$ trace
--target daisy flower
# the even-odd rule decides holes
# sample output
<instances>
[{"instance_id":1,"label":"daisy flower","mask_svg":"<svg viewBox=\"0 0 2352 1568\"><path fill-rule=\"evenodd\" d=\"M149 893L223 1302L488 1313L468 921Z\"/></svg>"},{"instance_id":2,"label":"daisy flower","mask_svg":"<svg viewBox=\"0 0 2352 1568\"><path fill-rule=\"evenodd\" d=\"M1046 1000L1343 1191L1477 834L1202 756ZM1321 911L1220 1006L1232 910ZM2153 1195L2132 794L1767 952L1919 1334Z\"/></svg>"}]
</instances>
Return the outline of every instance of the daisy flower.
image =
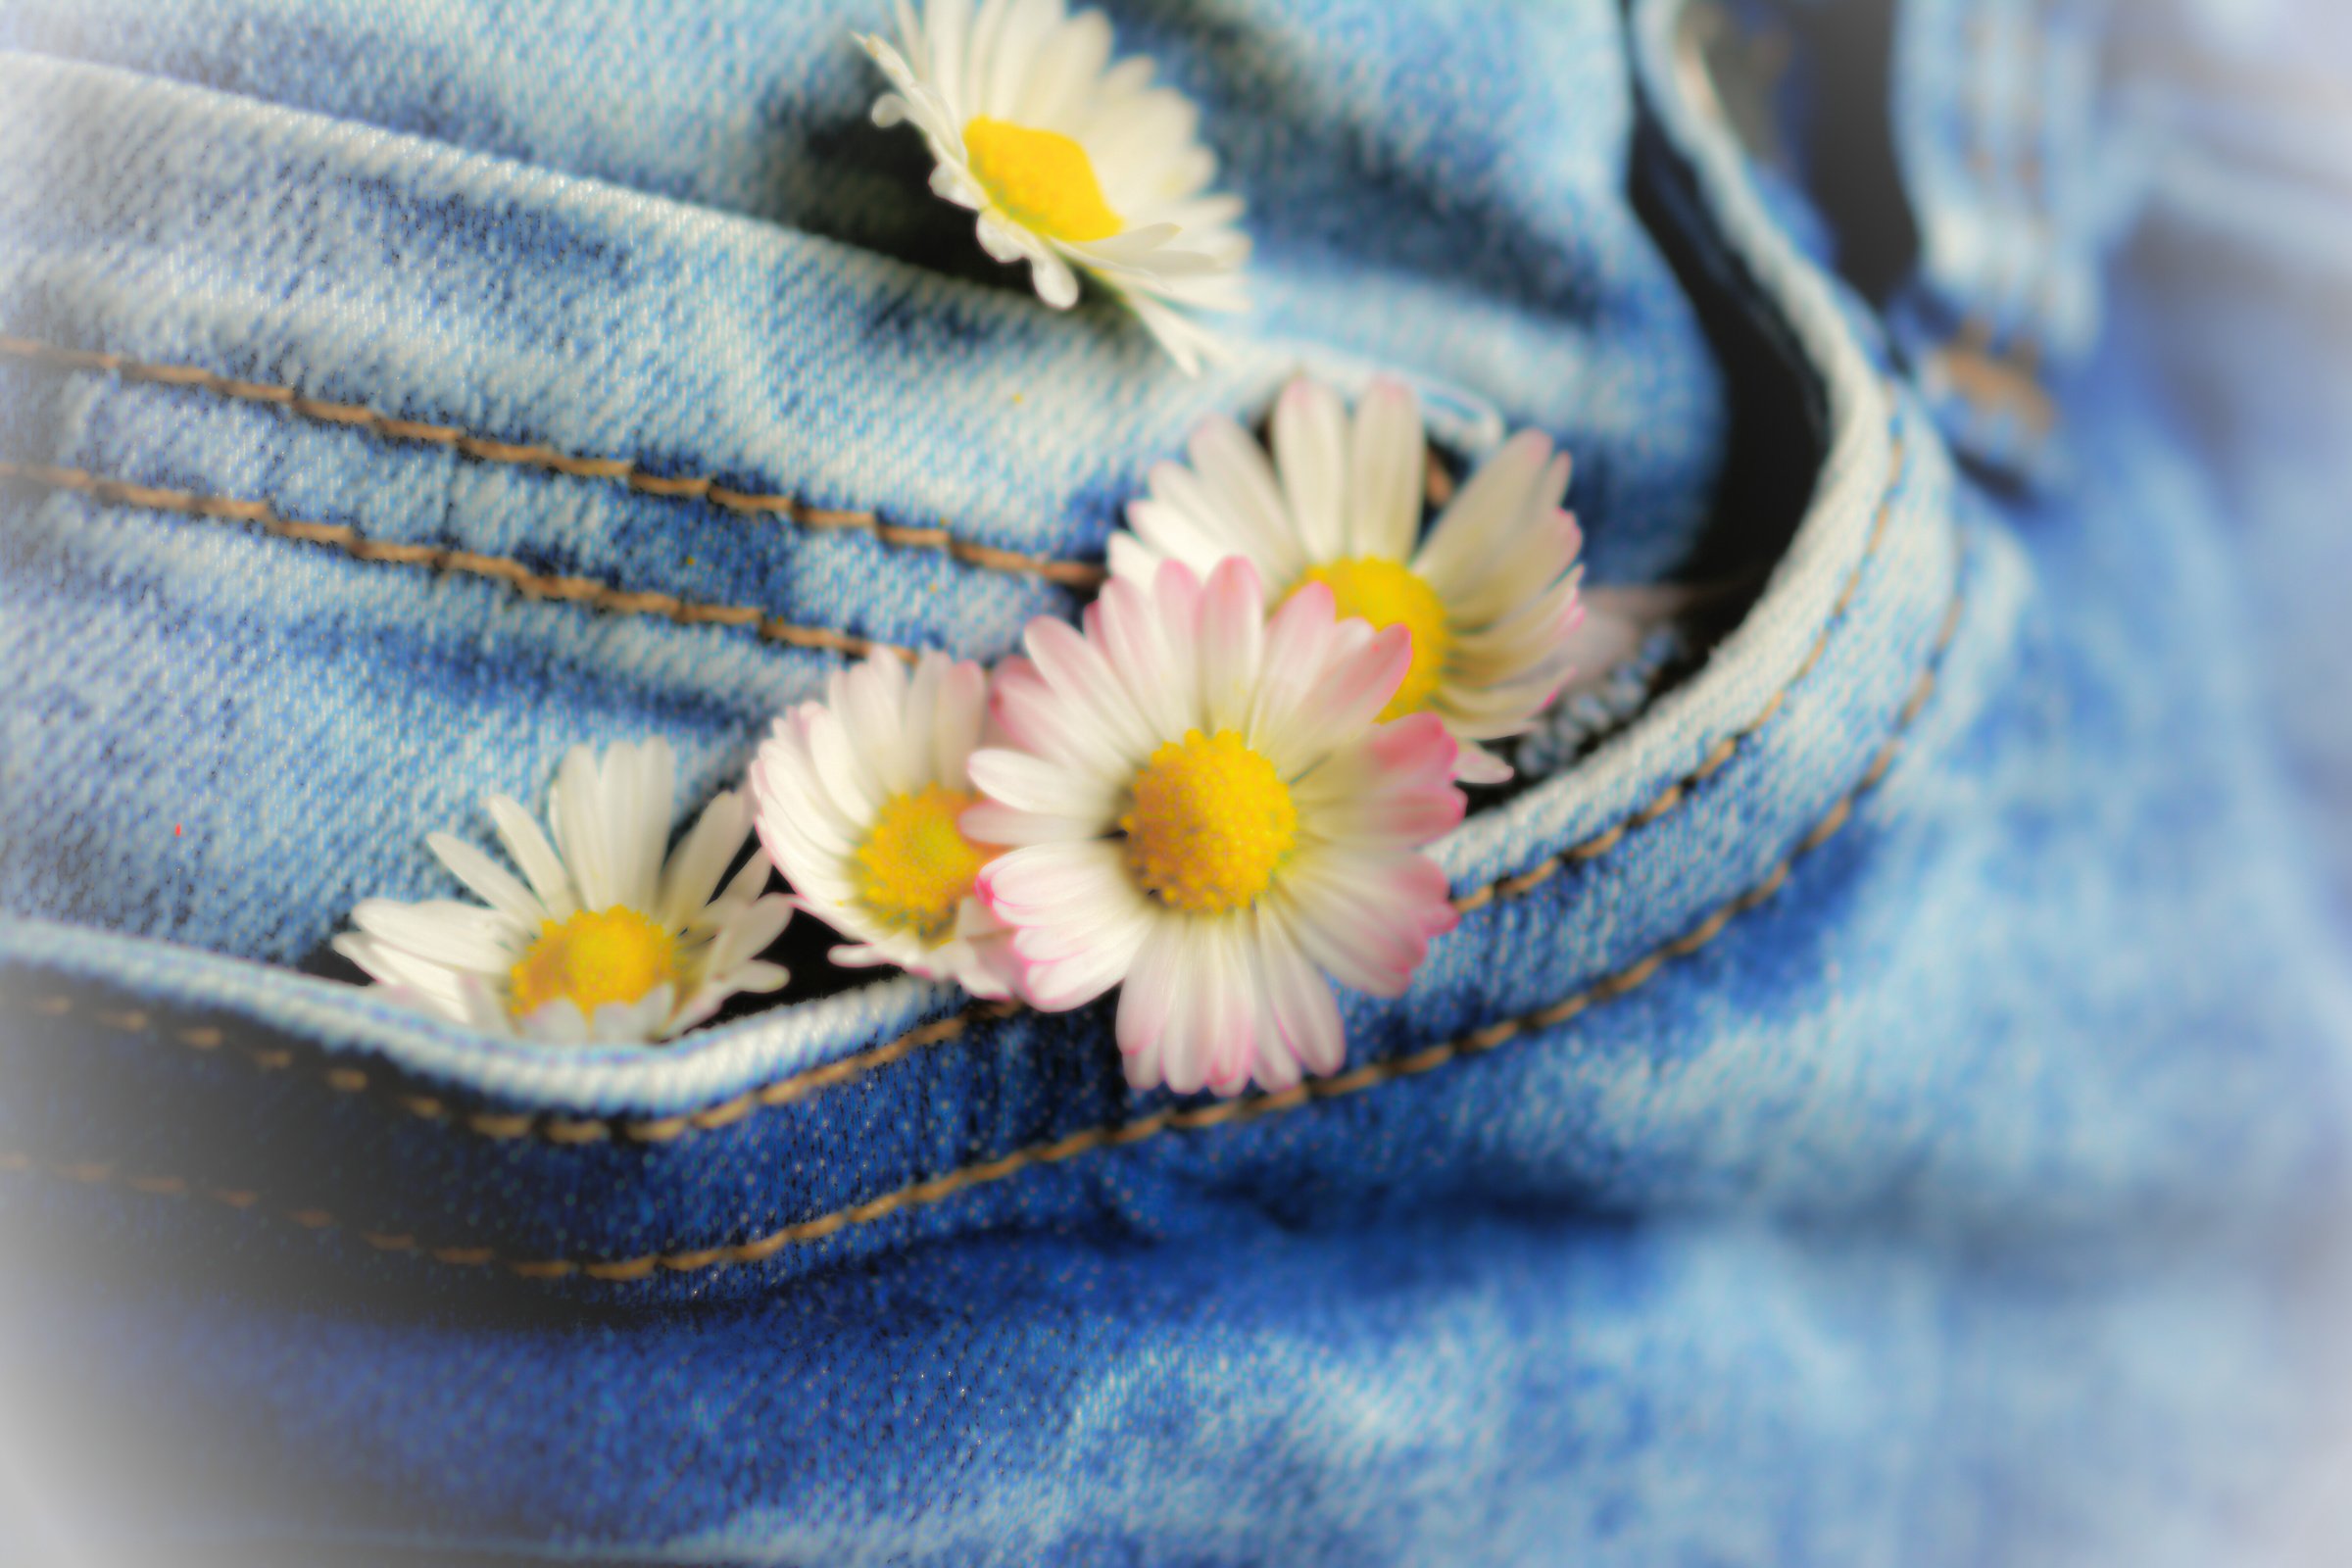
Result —
<instances>
[{"instance_id":1,"label":"daisy flower","mask_svg":"<svg viewBox=\"0 0 2352 1568\"><path fill-rule=\"evenodd\" d=\"M758 834L796 891L796 905L858 942L832 950L833 962L854 966L889 962L923 977L952 979L979 997L1004 998L998 924L972 896L975 879L998 847L966 837L957 820L975 799L966 768L986 719L987 677L979 665L926 651L910 672L897 658L879 657L832 676L826 701L806 703L777 722L753 764L750 780Z\"/></svg>"},{"instance_id":2,"label":"daisy flower","mask_svg":"<svg viewBox=\"0 0 2352 1568\"><path fill-rule=\"evenodd\" d=\"M965 832L1009 848L979 872L978 894L1006 925L1024 999L1048 1011L1074 1007L1121 984L1115 1031L1130 1084L1236 1094L1250 1080L1277 1090L1342 1063L1344 1033L1329 980L1381 996L1399 995L1434 936L1454 926L1445 874L1418 848L1459 823L1465 800L1451 782L1456 745L1432 713L1376 723L1412 661L1408 633L1336 618L1330 587L1309 582L1267 619L1262 585L1248 560L1227 559L1202 582L1183 564L1165 564L1149 583L1116 578L1085 612L1083 631L1042 616L1026 630L1027 657L998 670L997 718L1013 745L974 753L969 772L986 799L963 815Z\"/></svg>"},{"instance_id":3,"label":"daisy flower","mask_svg":"<svg viewBox=\"0 0 2352 1568\"><path fill-rule=\"evenodd\" d=\"M1235 311L1246 307L1240 272L1249 253L1238 197L1208 191L1217 163L1197 137L1198 109L1177 90L1152 84L1152 64L1141 56L1110 65L1111 26L1097 10L1071 14L1056 0L928 0L919 19L909 0L897 0L898 42L858 35L895 89L876 101L872 118L884 127L910 121L924 135L936 164L930 185L940 197L978 213L978 241L1000 263L1029 262L1037 293L1050 307L1066 310L1078 297L1076 270L1084 270L1130 307L1185 369L1194 371L1214 338L1185 313L1191 310Z\"/></svg>"},{"instance_id":4,"label":"daisy flower","mask_svg":"<svg viewBox=\"0 0 2352 1568\"><path fill-rule=\"evenodd\" d=\"M351 916L359 931L338 936L333 946L378 983L425 1008L492 1032L557 1042L647 1042L674 1037L706 1017L733 993L775 991L788 979L785 969L757 957L783 931L791 910L782 895L761 895L771 867L758 852L721 892L718 883L751 830L751 808L732 791L716 796L664 862L675 760L667 743L613 745L600 758L585 745L567 752L550 796L552 840L517 801L493 794L484 803L519 878L476 847L445 832L426 840L434 856L484 903L362 901Z\"/></svg>"},{"instance_id":5,"label":"daisy flower","mask_svg":"<svg viewBox=\"0 0 2352 1568\"><path fill-rule=\"evenodd\" d=\"M1568 678L1570 639L1581 618L1578 526L1561 508L1571 466L1540 432L1518 434L1482 466L1422 536L1426 443L1413 393L1392 380L1374 381L1349 420L1336 392L1301 377L1281 394L1271 422L1272 456L1229 418L1213 417L1198 428L1190 442L1191 465L1164 463L1153 469L1148 495L1128 506L1128 526L1108 541L1112 572L1144 582L1167 560L1203 572L1226 556L1241 555L1254 564L1271 607L1318 583L1330 591L1341 614L1410 632L1411 663L1382 717L1436 713L1461 746L1459 777L1474 784L1506 781L1512 769L1481 743L1524 733Z\"/></svg>"}]
</instances>

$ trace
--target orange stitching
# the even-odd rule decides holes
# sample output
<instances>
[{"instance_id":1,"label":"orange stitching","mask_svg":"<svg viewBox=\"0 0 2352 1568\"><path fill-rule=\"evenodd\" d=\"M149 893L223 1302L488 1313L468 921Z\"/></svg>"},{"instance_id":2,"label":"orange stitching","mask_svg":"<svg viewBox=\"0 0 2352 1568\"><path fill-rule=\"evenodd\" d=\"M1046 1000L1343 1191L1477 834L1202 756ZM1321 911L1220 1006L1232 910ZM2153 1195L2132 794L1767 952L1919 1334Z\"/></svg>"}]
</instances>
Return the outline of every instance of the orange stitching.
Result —
<instances>
[{"instance_id":1,"label":"orange stitching","mask_svg":"<svg viewBox=\"0 0 2352 1568\"><path fill-rule=\"evenodd\" d=\"M370 539L348 527L285 518L265 502L237 500L107 478L82 469L0 461L0 480L16 479L88 495L104 503L171 512L253 525L273 536L329 546L363 562L406 565L477 576L503 582L527 598L576 602L606 612L661 616L687 625L709 623L751 626L763 639L799 647L839 652L855 658L882 652L912 660L911 649L823 628L793 624L749 606L723 606L658 593L622 590L589 578L535 574L520 561L436 546L392 543Z\"/></svg>"},{"instance_id":2,"label":"orange stitching","mask_svg":"<svg viewBox=\"0 0 2352 1568\"><path fill-rule=\"evenodd\" d=\"M613 1260L510 1259L487 1248L428 1248L409 1235L359 1231L363 1244L375 1250L418 1254L449 1265L497 1268L521 1279L558 1279L575 1275L606 1282L636 1281L662 1271L683 1274L762 1261L790 1246L805 1245L905 1209L934 1205L964 1190L1004 1180L1031 1167L1058 1163L1097 1151L1130 1146L1166 1132L1238 1124L1352 1095L1489 1052L1520 1036L1563 1023L1592 1007L1639 990L1670 965L1714 943L1736 918L1765 904L1782 889L1796 862L1818 850L1852 820L1854 802L1882 781L1937 684L1941 657L1957 631L1966 599L1955 591L1925 665L1897 715L1894 728L1856 783L1756 884L1720 906L1684 934L1552 1004L1418 1051L1269 1095L1193 1106L1172 1106L1132 1122L1092 1128L1008 1152L731 1246L651 1253ZM194 1189L180 1177L119 1177L111 1165L41 1166L22 1152L0 1152L0 1170L49 1169L82 1182L122 1181L136 1190L175 1197L191 1192L243 1209L259 1200L242 1190ZM339 1223L323 1209L288 1210L283 1217L304 1228L322 1229Z\"/></svg>"},{"instance_id":3,"label":"orange stitching","mask_svg":"<svg viewBox=\"0 0 2352 1568\"><path fill-rule=\"evenodd\" d=\"M697 1111L638 1120L538 1116L528 1113L453 1113L441 1098L417 1095L402 1096L394 1102L420 1119L447 1122L477 1135L503 1140L536 1136L560 1145L587 1145L621 1137L633 1142L659 1143L731 1124L758 1109L779 1106L854 1080L924 1049L959 1037L976 1018L1010 1016L1017 1006L991 1003L912 1030L881 1046L737 1095ZM1523 896L1571 863L1595 859L1611 851L1633 830L1662 818L1688 799L1691 788L1728 764L1743 743L1777 715L1790 688L1809 674L1824 653L1830 635L1855 596L1864 569L1883 546L1906 451L1900 436L1893 442L1888 482L1864 550L1807 654L1783 687L1739 730L1716 742L1692 772L1676 781L1631 817L1537 864L1453 901L1457 910L1468 913L1498 900ZM325 1074L331 1089L355 1094L368 1088L368 1077L357 1068L339 1068ZM221 1044L220 1030L209 1028L176 1033L181 1041L209 1051ZM290 1065L289 1053L248 1052L248 1059L267 1070ZM62 1012L74 1005L70 997L37 999L34 1008Z\"/></svg>"},{"instance_id":4,"label":"orange stitching","mask_svg":"<svg viewBox=\"0 0 2352 1568\"><path fill-rule=\"evenodd\" d=\"M399 418L363 405L312 399L287 386L230 378L192 366L137 362L116 354L74 349L30 339L0 334L0 355L76 369L105 371L128 380L199 389L234 400L266 404L313 421L363 428L389 439L444 446L483 463L538 468L573 477L615 482L642 494L702 501L737 514L780 516L808 530L860 530L894 546L941 551L965 564L993 571L1028 574L1075 588L1099 587L1106 573L1102 565L998 548L955 537L947 527L917 527L884 522L872 512L815 507L787 495L740 491L702 476L654 475L628 460L572 456L544 444L518 444L468 433L455 426Z\"/></svg>"},{"instance_id":5,"label":"orange stitching","mask_svg":"<svg viewBox=\"0 0 2352 1568\"><path fill-rule=\"evenodd\" d=\"M646 1144L670 1142L689 1132L725 1127L759 1109L780 1106L885 1066L925 1048L958 1037L976 1020L1008 1016L1020 1009L1014 1004L980 1003L956 1015L922 1024L872 1050L782 1079L695 1111L635 1120L540 1116L529 1113L453 1112L442 1099L405 1094L394 1101L403 1110L421 1119L445 1122L499 1141L536 1136L559 1145L590 1144L617 1137ZM374 1084L367 1070L350 1066L330 1066L318 1073L330 1091L351 1096L368 1092ZM122 1032L143 1033L158 1021L143 1011L98 1011L89 1016L99 1026ZM243 1048L240 1054L259 1071L283 1071L295 1067L296 1054L282 1049ZM222 1031L208 1025L169 1030L172 1038L198 1051L212 1052L225 1043ZM63 993L32 998L25 1005L35 1013L59 1018L73 1012L75 999Z\"/></svg>"}]
</instances>

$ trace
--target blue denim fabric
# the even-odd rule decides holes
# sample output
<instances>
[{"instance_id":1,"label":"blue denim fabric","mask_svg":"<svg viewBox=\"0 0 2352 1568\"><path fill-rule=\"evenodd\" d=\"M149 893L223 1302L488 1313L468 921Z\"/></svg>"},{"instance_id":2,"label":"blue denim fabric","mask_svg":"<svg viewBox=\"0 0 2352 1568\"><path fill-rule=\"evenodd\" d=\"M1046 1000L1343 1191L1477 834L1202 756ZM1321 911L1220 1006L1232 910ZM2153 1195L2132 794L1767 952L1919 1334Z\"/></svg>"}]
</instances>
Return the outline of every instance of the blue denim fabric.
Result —
<instances>
[{"instance_id":1,"label":"blue denim fabric","mask_svg":"<svg viewBox=\"0 0 2352 1568\"><path fill-rule=\"evenodd\" d=\"M2273 675L2209 437L2135 314L2162 310L2161 278L2063 296L2067 362L2036 487L1986 484L1946 446L2000 463L1923 371L1917 311L1885 333L1690 77L1683 6L1115 8L1190 92L1254 215L1259 304L1228 368L1187 382L1112 312L1049 315L958 241L904 148L858 120L871 88L829 7L175 6L0 5L0 1204L16 1263L0 1279L18 1532L139 1556L492 1551L689 1562L2266 1562L2350 1540L2315 1499L2345 1426L2342 1255L2352 973L2258 696ZM482 1040L297 969L361 895L446 892L420 842L491 789L536 796L565 745L663 733L692 796L732 778L766 720L864 638L1000 655L1029 613L1067 612L1119 505L1205 409L1252 416L1294 369L1414 376L1460 455L1533 421L1570 446L1596 576L1647 582L1725 552L1770 575L1703 666L1574 766L1488 800L1437 850L1466 912L1400 1002L1350 1001L1348 1069L1306 1093L1222 1104L1126 1089L1102 1012L1004 1016L904 978L745 1013L666 1048L562 1051ZM1790 409L1810 499L1791 520L1725 481L1740 400ZM831 527L714 499L705 480L954 537ZM1934 147L1936 94L1903 88L1899 141ZM1927 249L1917 291L1961 287ZM1670 268L1635 196L1688 258Z\"/></svg>"}]
</instances>

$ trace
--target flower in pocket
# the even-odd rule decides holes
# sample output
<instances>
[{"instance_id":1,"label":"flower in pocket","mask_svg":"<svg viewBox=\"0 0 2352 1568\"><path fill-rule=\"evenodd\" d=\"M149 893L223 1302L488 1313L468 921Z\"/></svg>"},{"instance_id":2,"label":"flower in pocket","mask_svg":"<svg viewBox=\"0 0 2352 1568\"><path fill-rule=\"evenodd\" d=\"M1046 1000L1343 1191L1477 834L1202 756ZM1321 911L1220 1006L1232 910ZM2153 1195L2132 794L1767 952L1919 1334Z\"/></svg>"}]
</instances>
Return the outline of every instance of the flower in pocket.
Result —
<instances>
[{"instance_id":1,"label":"flower in pocket","mask_svg":"<svg viewBox=\"0 0 2352 1568\"><path fill-rule=\"evenodd\" d=\"M1215 339L1188 313L1244 309L1241 270L1250 247L1237 223L1244 206L1238 198L1209 191L1217 163L1197 136L1198 109L1182 93L1152 83L1152 62L1138 56L1110 66L1111 28L1100 11L1069 13L1055 0L928 0L919 19L909 0L898 0L898 41L858 35L894 88L876 102L873 119L885 127L908 121L924 135L935 163L931 188L944 199L976 212L979 243L999 262L1028 262L1037 293L1049 306L1065 310L1078 299L1077 271L1084 271L1131 309L1186 370L1194 369Z\"/></svg>"},{"instance_id":2,"label":"flower in pocket","mask_svg":"<svg viewBox=\"0 0 2352 1568\"><path fill-rule=\"evenodd\" d=\"M1451 782L1456 744L1433 713L1378 723L1413 658L1406 631L1335 618L1331 589L1310 582L1266 617L1262 585L1248 560L1226 559L1203 583L1182 564L1163 565L1149 582L1115 578L1085 613L1083 631L1042 616L1026 630L1027 660L1008 660L998 671L997 713L1010 744L973 754L970 776L987 798L962 816L965 833L1008 848L978 873L978 893L1005 925L1023 998L1043 1009L1071 1008L1122 984L1115 1032L1132 1084L1235 1094L1252 1080L1272 1090L1338 1068L1344 1032L1328 978L1379 996L1399 995L1435 936L1455 924L1445 874L1419 848L1459 823L1465 800Z\"/></svg>"},{"instance_id":3,"label":"flower in pocket","mask_svg":"<svg viewBox=\"0 0 2352 1568\"><path fill-rule=\"evenodd\" d=\"M889 962L924 977L953 979L977 996L1003 998L1007 988L992 963L999 925L973 897L974 881L997 848L968 838L957 823L973 800L966 762L983 736L988 678L978 665L927 651L910 671L886 655L833 675L826 701L805 703L777 722L753 764L750 778L759 835L796 891L796 904L858 942L832 951L833 962L854 966Z\"/></svg>"},{"instance_id":4,"label":"flower in pocket","mask_svg":"<svg viewBox=\"0 0 2352 1568\"><path fill-rule=\"evenodd\" d=\"M1163 463L1152 474L1150 493L1128 507L1128 527L1108 542L1113 572L1143 582L1169 560L1203 573L1228 555L1250 560L1272 606L1316 584L1330 592L1341 615L1410 632L1411 662L1382 717L1428 711L1440 718L1461 746L1459 777L1475 783L1501 782L1512 769L1480 743L1524 733L1568 678L1572 636L1582 617L1579 527L1562 508L1570 465L1540 432L1520 433L1475 471L1424 536L1421 528L1427 451L1418 405L1407 388L1388 379L1372 383L1350 418L1332 389L1302 377L1284 390L1271 419L1272 456L1229 417L1212 417L1196 429L1189 464Z\"/></svg>"},{"instance_id":5,"label":"flower in pocket","mask_svg":"<svg viewBox=\"0 0 2352 1568\"><path fill-rule=\"evenodd\" d=\"M771 867L757 851L722 892L718 885L751 829L750 808L733 792L717 795L665 861L675 761L665 741L608 748L601 759L587 746L568 751L550 795L552 840L517 801L496 794L484 803L520 878L476 847L445 832L429 836L428 848L483 904L365 900L352 912L357 931L337 937L333 946L373 979L427 1009L494 1032L563 1042L644 1042L671 1038L705 1018L733 993L775 991L788 979L785 970L757 956L781 934L791 910L782 896L762 894Z\"/></svg>"}]
</instances>

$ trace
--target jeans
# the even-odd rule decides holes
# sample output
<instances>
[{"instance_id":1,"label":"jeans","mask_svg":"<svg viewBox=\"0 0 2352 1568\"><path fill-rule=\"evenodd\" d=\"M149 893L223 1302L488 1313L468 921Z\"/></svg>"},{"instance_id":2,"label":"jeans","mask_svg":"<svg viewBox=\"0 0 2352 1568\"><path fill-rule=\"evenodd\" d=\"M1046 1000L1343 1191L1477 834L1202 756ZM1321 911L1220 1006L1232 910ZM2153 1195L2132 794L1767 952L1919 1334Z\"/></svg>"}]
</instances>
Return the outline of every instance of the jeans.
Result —
<instances>
[{"instance_id":1,"label":"jeans","mask_svg":"<svg viewBox=\"0 0 2352 1568\"><path fill-rule=\"evenodd\" d=\"M2318 1560L2347 1537L2320 1486L2343 1430L2348 968L2345 713L2323 694L2342 630L2325 346L2292 326L2343 291L2340 184L2263 185L2275 102L2204 83L2224 9L1905 0L1890 44L1893 172L1919 225L1916 258L1883 289L1852 279L1799 132L1832 105L1806 68L1737 75L1797 24L1762 5L1116 4L1117 36L1190 93L1251 216L1254 307L1224 365L1186 380L1111 308L1046 313L923 188L918 149L863 120L875 86L833 5L0 1L0 1201L13 1523L25 1547L146 1561L492 1553L679 1562L2191 1563ZM1593 581L1735 580L1753 596L1700 665L1592 754L1485 797L1437 849L1463 915L1400 1001L1348 998L1348 1063L1300 1093L1219 1102L1126 1087L1102 1006L1048 1017L892 977L743 1007L669 1047L564 1050L479 1038L318 972L355 901L446 895L425 833L482 834L481 795L539 796L566 746L664 735L680 757L681 811L736 779L770 717L875 646L1004 655L1027 618L1081 606L1122 506L1206 411L1254 417L1301 368L1345 386L1403 374L1463 462L1533 424L1571 450ZM2245 423L2283 377L2322 405L2283 430ZM2247 24L2228 46L2276 61L2280 39Z\"/></svg>"}]
</instances>

